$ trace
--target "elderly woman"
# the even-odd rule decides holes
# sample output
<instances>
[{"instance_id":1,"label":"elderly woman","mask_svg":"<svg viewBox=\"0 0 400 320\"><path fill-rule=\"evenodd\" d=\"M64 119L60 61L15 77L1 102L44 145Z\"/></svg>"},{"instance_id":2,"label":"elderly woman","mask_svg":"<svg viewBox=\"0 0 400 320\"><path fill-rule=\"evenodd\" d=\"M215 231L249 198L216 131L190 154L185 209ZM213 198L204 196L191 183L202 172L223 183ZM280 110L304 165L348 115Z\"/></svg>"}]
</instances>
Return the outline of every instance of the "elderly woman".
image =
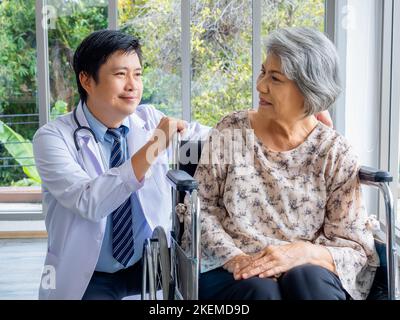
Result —
<instances>
[{"instance_id":1,"label":"elderly woman","mask_svg":"<svg viewBox=\"0 0 400 320\"><path fill-rule=\"evenodd\" d=\"M360 183L358 179L359 164L348 142L335 131L317 120L314 115L329 108L340 93L338 74L338 57L334 46L322 33L306 28L291 28L274 31L268 38L266 44L267 58L262 66L257 85L260 98L258 109L234 112L218 123L214 132L205 146L195 177L199 182L199 195L201 203L201 238L202 254L199 297L205 299L365 299L369 292L379 260L375 251L373 236L367 227L367 215L362 200ZM249 130L254 134L253 145L245 150L250 161L240 163L219 161L210 162L207 150L211 151L213 159L221 160L227 155L222 141L217 149L212 143L223 132L234 131L248 134ZM185 230L184 243L190 240Z\"/></svg>"}]
</instances>

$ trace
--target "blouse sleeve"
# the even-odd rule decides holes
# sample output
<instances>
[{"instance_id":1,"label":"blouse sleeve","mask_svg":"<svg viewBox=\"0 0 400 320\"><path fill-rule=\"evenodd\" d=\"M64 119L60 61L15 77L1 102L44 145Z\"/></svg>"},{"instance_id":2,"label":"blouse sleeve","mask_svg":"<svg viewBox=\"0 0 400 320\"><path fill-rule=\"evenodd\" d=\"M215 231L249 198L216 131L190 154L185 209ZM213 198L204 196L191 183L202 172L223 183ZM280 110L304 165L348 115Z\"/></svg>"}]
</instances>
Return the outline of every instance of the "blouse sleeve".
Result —
<instances>
[{"instance_id":1,"label":"blouse sleeve","mask_svg":"<svg viewBox=\"0 0 400 320\"><path fill-rule=\"evenodd\" d=\"M224 146L220 131L214 128L210 134L204 145L201 157L194 177L199 183L199 189L198 193L200 201L201 239L201 272L206 272L221 266L235 256L244 253L235 244L231 236L224 230L223 223L228 214L223 203L223 196L228 165L224 163ZM185 230L182 241L188 243L190 240L190 235L188 231L190 228L190 217L185 216Z\"/></svg>"},{"instance_id":2,"label":"blouse sleeve","mask_svg":"<svg viewBox=\"0 0 400 320\"><path fill-rule=\"evenodd\" d=\"M373 236L367 225L368 217L365 207L362 200L362 194L360 182L358 176L359 166L356 158L348 145L344 149L340 148L332 153L326 170L327 194L326 213L322 232L315 242L324 246L329 250L333 258L337 273L343 286L350 295L355 299L364 299L368 293L371 286L373 277L369 273L374 272L377 265L377 257L375 249Z\"/></svg>"}]
</instances>

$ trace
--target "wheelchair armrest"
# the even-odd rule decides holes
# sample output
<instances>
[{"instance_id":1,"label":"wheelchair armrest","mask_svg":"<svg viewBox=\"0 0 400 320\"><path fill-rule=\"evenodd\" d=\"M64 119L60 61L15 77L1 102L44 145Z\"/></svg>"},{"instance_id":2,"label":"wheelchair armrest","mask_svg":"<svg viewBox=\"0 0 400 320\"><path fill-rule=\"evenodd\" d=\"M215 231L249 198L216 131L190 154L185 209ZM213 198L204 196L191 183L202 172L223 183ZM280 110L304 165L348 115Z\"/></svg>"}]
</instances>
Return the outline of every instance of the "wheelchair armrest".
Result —
<instances>
[{"instance_id":1,"label":"wheelchair armrest","mask_svg":"<svg viewBox=\"0 0 400 320\"><path fill-rule=\"evenodd\" d=\"M167 174L167 177L169 181L175 190L180 191L186 191L190 192L196 189L198 189L198 182L186 172L181 170L169 170Z\"/></svg>"},{"instance_id":2,"label":"wheelchair armrest","mask_svg":"<svg viewBox=\"0 0 400 320\"><path fill-rule=\"evenodd\" d=\"M394 181L392 175L388 172L384 171L380 171L376 169L370 167L364 166L362 166L359 171L359 177L361 182L390 182Z\"/></svg>"}]
</instances>

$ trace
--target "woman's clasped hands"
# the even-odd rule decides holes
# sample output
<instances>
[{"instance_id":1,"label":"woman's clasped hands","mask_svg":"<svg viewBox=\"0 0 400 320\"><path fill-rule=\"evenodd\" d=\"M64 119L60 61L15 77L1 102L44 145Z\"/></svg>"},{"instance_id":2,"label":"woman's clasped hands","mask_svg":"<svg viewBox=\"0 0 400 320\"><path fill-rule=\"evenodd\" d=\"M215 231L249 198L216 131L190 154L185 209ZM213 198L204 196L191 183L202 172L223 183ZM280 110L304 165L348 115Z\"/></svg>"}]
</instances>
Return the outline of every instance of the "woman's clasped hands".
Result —
<instances>
[{"instance_id":1,"label":"woman's clasped hands","mask_svg":"<svg viewBox=\"0 0 400 320\"><path fill-rule=\"evenodd\" d=\"M297 266L311 262L310 261L312 243L300 241L284 245L271 245L253 255L244 254L238 255L229 260L223 267L225 269L233 274L235 280L246 279L256 276L263 278L267 278L271 277L275 279L279 278L281 274Z\"/></svg>"}]
</instances>

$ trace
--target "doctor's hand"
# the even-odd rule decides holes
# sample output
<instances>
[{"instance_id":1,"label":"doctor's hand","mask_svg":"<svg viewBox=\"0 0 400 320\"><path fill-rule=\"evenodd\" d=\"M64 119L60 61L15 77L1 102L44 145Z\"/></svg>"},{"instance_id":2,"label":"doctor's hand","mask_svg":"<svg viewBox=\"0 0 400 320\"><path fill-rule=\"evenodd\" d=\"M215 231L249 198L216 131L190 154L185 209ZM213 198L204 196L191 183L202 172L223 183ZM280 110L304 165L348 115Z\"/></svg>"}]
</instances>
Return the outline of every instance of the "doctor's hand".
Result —
<instances>
[{"instance_id":1,"label":"doctor's hand","mask_svg":"<svg viewBox=\"0 0 400 320\"><path fill-rule=\"evenodd\" d=\"M333 128L333 122L331 117L328 111L327 110L320 112L316 114L315 115L316 119L321 122L327 126L331 128Z\"/></svg>"},{"instance_id":2,"label":"doctor's hand","mask_svg":"<svg viewBox=\"0 0 400 320\"><path fill-rule=\"evenodd\" d=\"M150 167L155 161L161 152L165 150L170 143L172 136L177 132L183 132L186 126L184 121L168 117L163 117L160 121L152 136L148 142L136 153L132 156L131 161L132 167L135 175L138 181L142 181Z\"/></svg>"},{"instance_id":3,"label":"doctor's hand","mask_svg":"<svg viewBox=\"0 0 400 320\"><path fill-rule=\"evenodd\" d=\"M185 121L169 117L163 117L160 121L158 125L153 134L152 140L156 141L158 148L162 151L166 149L169 145L173 136L176 132L183 133L186 128Z\"/></svg>"}]
</instances>

